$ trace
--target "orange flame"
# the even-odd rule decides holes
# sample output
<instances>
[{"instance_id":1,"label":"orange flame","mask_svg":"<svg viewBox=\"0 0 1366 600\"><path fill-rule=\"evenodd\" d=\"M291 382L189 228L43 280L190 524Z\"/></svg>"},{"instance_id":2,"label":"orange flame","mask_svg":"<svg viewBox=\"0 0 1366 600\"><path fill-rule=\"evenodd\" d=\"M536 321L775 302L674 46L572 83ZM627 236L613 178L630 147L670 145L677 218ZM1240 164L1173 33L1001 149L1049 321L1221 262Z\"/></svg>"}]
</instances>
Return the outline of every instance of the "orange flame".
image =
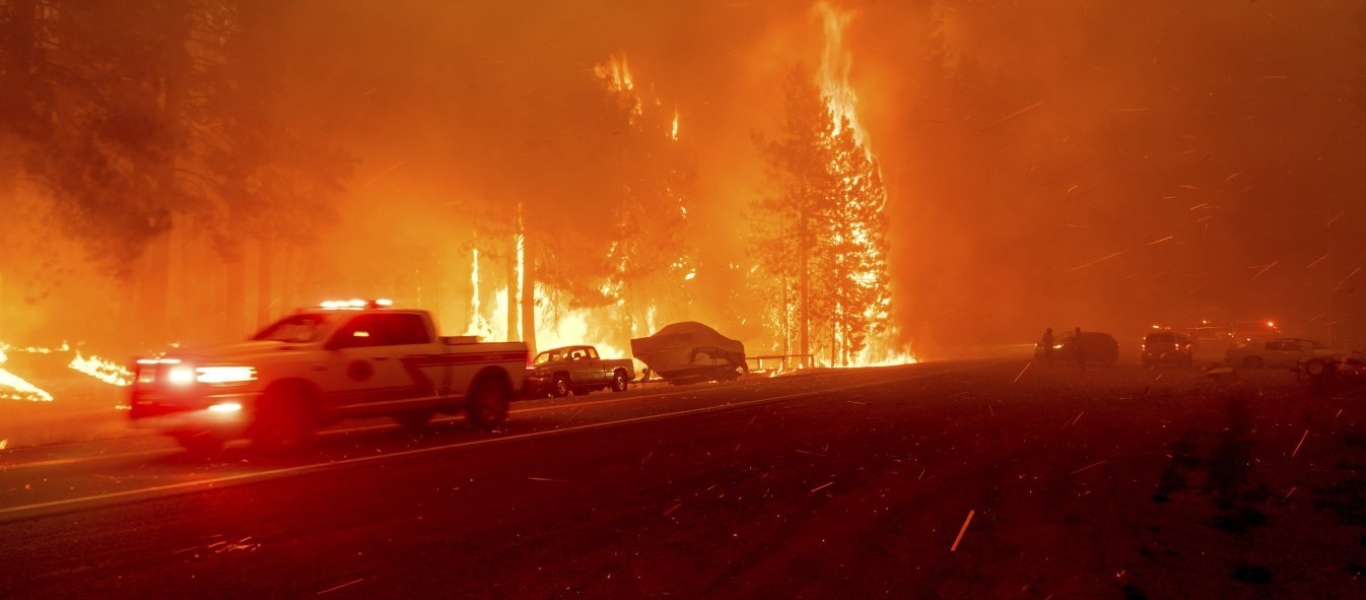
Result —
<instances>
[{"instance_id":1,"label":"orange flame","mask_svg":"<svg viewBox=\"0 0 1366 600\"><path fill-rule=\"evenodd\" d=\"M88 375L108 384L122 387L131 386L133 379L133 373L126 368L118 364L93 356L85 358L79 351L68 365L72 369Z\"/></svg>"},{"instance_id":2,"label":"orange flame","mask_svg":"<svg viewBox=\"0 0 1366 600\"><path fill-rule=\"evenodd\" d=\"M853 16L849 13L840 10L827 2L820 2L814 7L822 21L826 41L821 60L821 66L817 75L823 93L827 99L828 107L833 117L836 134L843 128L843 121L847 120L854 133L855 140L871 155L866 132L860 123L857 112L858 96L849 81L849 74L852 63L852 56L843 46L844 33Z\"/></svg>"},{"instance_id":3,"label":"orange flame","mask_svg":"<svg viewBox=\"0 0 1366 600\"><path fill-rule=\"evenodd\" d=\"M845 31L853 18L853 13L842 10L828 2L822 1L816 4L814 10L821 20L825 36L820 68L817 77L837 134L847 125L851 129L855 142L861 146L869 160L874 158L868 134L861 123L858 112L858 96L849 79L853 56L844 46ZM904 348L894 347L894 333L889 330L869 338L865 346L849 363L849 367L886 366L916 363L916 358ZM885 264L886 257L879 254L879 250L870 245L871 239L869 232L856 224L849 233L855 245L864 248L877 262ZM888 318L886 301L882 306L872 308L865 314L870 320L885 322ZM854 273L854 277L862 285L872 285L875 281L873 273Z\"/></svg>"},{"instance_id":4,"label":"orange flame","mask_svg":"<svg viewBox=\"0 0 1366 600\"><path fill-rule=\"evenodd\" d=\"M630 122L634 125L637 118L643 115L643 101L637 92L625 57L619 57L612 56L607 63L594 66L594 74L605 83L608 90L618 95L623 103L630 111Z\"/></svg>"},{"instance_id":5,"label":"orange flame","mask_svg":"<svg viewBox=\"0 0 1366 600\"><path fill-rule=\"evenodd\" d=\"M0 368L0 399L31 401L51 402L53 398L50 394L5 369ZM10 347L0 342L0 364L4 364L9 359L4 351Z\"/></svg>"},{"instance_id":6,"label":"orange flame","mask_svg":"<svg viewBox=\"0 0 1366 600\"><path fill-rule=\"evenodd\" d=\"M479 250L475 247L473 254L471 277L472 286L471 311L471 317L465 335L478 336L485 339L491 339L494 334L489 323L482 315L481 309L479 267Z\"/></svg>"},{"instance_id":7,"label":"orange flame","mask_svg":"<svg viewBox=\"0 0 1366 600\"><path fill-rule=\"evenodd\" d=\"M592 309L572 309L556 308L553 318L548 318L543 314L537 314L536 325L536 340L538 349L547 349L570 345L595 345L602 358L623 358L629 356L629 352L591 325L595 323L608 321L612 318L609 314L615 306ZM506 328L507 316L506 287L501 287L495 295L495 303L487 315L479 312L471 313L471 323L481 323L481 334L490 339L508 339ZM543 299L562 295L538 283L535 290L539 305ZM477 311L482 308L471 307Z\"/></svg>"}]
</instances>

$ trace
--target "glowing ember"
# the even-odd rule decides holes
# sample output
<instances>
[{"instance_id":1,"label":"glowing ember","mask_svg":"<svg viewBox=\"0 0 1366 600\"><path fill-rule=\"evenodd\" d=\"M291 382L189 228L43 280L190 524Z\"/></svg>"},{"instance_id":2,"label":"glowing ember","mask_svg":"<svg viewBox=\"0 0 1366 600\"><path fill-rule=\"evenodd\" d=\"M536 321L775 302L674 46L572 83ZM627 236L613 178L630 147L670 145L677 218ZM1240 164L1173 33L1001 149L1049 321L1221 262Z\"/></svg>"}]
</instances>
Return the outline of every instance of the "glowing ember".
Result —
<instances>
[{"instance_id":1,"label":"glowing ember","mask_svg":"<svg viewBox=\"0 0 1366 600\"><path fill-rule=\"evenodd\" d=\"M105 383L117 386L128 386L132 384L133 376L132 372L120 365L94 356L87 358L83 357L79 351L67 366L77 371L91 376Z\"/></svg>"}]
</instances>

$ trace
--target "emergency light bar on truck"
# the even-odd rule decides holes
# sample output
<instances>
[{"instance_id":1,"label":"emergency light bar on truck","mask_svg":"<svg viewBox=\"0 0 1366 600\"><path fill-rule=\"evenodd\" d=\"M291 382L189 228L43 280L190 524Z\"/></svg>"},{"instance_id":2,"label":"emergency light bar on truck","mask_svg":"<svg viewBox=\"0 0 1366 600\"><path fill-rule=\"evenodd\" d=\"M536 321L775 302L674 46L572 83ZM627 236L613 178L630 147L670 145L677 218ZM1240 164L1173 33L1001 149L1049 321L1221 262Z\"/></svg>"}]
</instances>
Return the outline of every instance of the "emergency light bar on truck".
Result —
<instances>
[{"instance_id":1,"label":"emergency light bar on truck","mask_svg":"<svg viewBox=\"0 0 1366 600\"><path fill-rule=\"evenodd\" d=\"M330 300L319 303L319 308L331 310L360 310L386 308L393 306L392 300L384 298L370 300L355 299L347 300Z\"/></svg>"}]
</instances>

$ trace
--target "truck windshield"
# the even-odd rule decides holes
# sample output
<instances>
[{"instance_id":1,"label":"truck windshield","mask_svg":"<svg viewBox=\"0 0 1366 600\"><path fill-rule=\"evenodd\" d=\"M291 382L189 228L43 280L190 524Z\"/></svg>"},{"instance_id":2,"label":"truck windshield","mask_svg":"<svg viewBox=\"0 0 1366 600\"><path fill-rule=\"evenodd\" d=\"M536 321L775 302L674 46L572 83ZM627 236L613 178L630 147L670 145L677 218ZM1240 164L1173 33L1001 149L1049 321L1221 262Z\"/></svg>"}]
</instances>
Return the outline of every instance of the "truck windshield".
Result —
<instances>
[{"instance_id":1,"label":"truck windshield","mask_svg":"<svg viewBox=\"0 0 1366 600\"><path fill-rule=\"evenodd\" d=\"M534 359L533 364L538 365L543 364L548 362L564 360L565 358L563 349L557 349L540 353Z\"/></svg>"},{"instance_id":2,"label":"truck windshield","mask_svg":"<svg viewBox=\"0 0 1366 600\"><path fill-rule=\"evenodd\" d=\"M337 315L330 313L302 313L286 317L267 327L255 335L250 339L261 341L278 341L292 343L306 343L320 340L337 320Z\"/></svg>"}]
</instances>

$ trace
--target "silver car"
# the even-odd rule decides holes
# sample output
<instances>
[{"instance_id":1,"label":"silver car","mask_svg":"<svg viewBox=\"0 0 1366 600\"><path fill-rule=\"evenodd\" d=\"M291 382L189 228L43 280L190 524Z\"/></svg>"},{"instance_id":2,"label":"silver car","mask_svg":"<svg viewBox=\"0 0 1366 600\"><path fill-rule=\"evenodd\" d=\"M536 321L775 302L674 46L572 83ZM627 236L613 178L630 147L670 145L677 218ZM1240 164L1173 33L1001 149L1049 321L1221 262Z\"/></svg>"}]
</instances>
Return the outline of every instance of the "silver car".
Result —
<instances>
[{"instance_id":1,"label":"silver car","mask_svg":"<svg viewBox=\"0 0 1366 600\"><path fill-rule=\"evenodd\" d=\"M1320 357L1335 357L1344 354L1341 350L1330 348L1314 340L1298 338L1280 338L1271 340L1251 340L1230 348L1227 353L1226 364L1236 367L1259 368L1264 367L1294 369L1305 359Z\"/></svg>"}]
</instances>

